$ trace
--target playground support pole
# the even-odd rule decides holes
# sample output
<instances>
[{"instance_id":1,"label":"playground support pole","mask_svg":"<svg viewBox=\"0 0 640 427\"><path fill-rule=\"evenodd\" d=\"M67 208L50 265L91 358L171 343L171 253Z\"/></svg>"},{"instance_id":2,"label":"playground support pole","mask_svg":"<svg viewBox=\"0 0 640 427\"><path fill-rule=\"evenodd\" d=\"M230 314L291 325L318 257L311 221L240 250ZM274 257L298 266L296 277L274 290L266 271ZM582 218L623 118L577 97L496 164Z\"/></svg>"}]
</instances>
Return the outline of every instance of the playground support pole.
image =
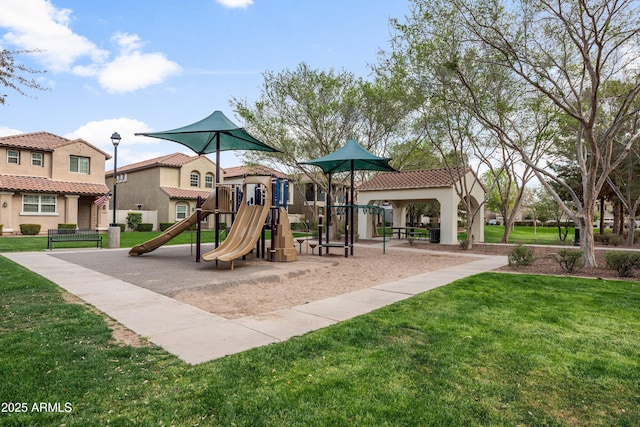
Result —
<instances>
[{"instance_id":1,"label":"playground support pole","mask_svg":"<svg viewBox=\"0 0 640 427\"><path fill-rule=\"evenodd\" d=\"M332 215L330 206L331 204L331 198L332 174L328 174L328 187L326 195L326 213L325 211L326 219L326 225L325 223L326 231L326 243L328 244L330 241L330 228L332 221Z\"/></svg>"},{"instance_id":2,"label":"playground support pole","mask_svg":"<svg viewBox=\"0 0 640 427\"><path fill-rule=\"evenodd\" d=\"M349 201L349 195L345 194L346 203L345 206L345 212L344 210L345 216L345 245L344 249L345 253L345 258L348 258L349 254L349 213L347 209L348 209Z\"/></svg>"},{"instance_id":3,"label":"playground support pole","mask_svg":"<svg viewBox=\"0 0 640 427\"><path fill-rule=\"evenodd\" d=\"M351 246L350 251L352 256L354 254L354 250L353 246L354 242L354 225L355 227L353 207L355 205L354 194L354 161L352 158L350 167L351 171L350 194L350 199L351 205L349 209L350 221L350 232Z\"/></svg>"},{"instance_id":4,"label":"playground support pole","mask_svg":"<svg viewBox=\"0 0 640 427\"><path fill-rule=\"evenodd\" d=\"M201 215L202 197L197 195L196 204L196 232L197 230L196 237L196 262L200 262L201 252Z\"/></svg>"},{"instance_id":5,"label":"playground support pole","mask_svg":"<svg viewBox=\"0 0 640 427\"><path fill-rule=\"evenodd\" d=\"M318 226L318 231L319 243L318 247L319 251L319 256L322 256L323 238L322 240L323 232L323 215L319 215L318 220L319 221Z\"/></svg>"},{"instance_id":6,"label":"playground support pole","mask_svg":"<svg viewBox=\"0 0 640 427\"><path fill-rule=\"evenodd\" d=\"M278 210L278 205L279 201L280 193L279 189L280 185L279 179L272 177L271 181L272 185L272 189L271 212L271 238L270 257L270 261L273 262L275 261L275 245L277 228L276 225L276 217Z\"/></svg>"},{"instance_id":7,"label":"playground support pole","mask_svg":"<svg viewBox=\"0 0 640 427\"><path fill-rule=\"evenodd\" d=\"M219 195L218 188L220 184L220 132L216 132L216 162L215 189L215 201L214 220L215 244L214 248L217 248L219 245L219 222L220 218L219 207ZM198 252L200 251L199 242L198 244Z\"/></svg>"}]
</instances>

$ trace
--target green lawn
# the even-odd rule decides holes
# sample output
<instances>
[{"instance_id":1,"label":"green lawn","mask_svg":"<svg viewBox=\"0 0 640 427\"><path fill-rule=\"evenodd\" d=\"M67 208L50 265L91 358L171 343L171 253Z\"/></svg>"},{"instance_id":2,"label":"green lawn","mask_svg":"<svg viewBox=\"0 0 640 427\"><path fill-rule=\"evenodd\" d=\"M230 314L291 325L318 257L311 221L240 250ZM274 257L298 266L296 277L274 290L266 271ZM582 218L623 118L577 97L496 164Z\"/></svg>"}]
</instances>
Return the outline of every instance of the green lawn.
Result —
<instances>
[{"instance_id":1,"label":"green lawn","mask_svg":"<svg viewBox=\"0 0 640 427\"><path fill-rule=\"evenodd\" d=\"M0 238L0 252L37 251L47 250L47 236L5 236ZM123 248L129 248L149 240L161 234L160 232L123 232L120 238L120 246ZM168 242L167 245L185 244L196 243L196 232L185 231ZM96 242L54 242L54 249L67 248L96 248ZM210 243L214 241L215 234L214 231L202 231L202 243ZM107 233L103 234L103 248L108 247L108 236ZM307 233L293 232L294 237L308 235ZM223 230L220 234L221 241L226 236ZM270 240L270 231L266 231L266 238Z\"/></svg>"},{"instance_id":2,"label":"green lawn","mask_svg":"<svg viewBox=\"0 0 640 427\"><path fill-rule=\"evenodd\" d=\"M533 226L517 226L510 232L509 243L518 244L542 244L565 245L572 245L574 237L574 229L570 228L565 242L560 240L558 234L558 229L555 227L536 227L535 232ZM494 225L486 225L484 234L486 243L500 243L504 232L504 226Z\"/></svg>"},{"instance_id":3,"label":"green lawn","mask_svg":"<svg viewBox=\"0 0 640 427\"><path fill-rule=\"evenodd\" d=\"M542 244L565 245L572 245L574 237L574 229L570 227L567 238L564 242L559 239L557 227L537 227L534 233L533 226L517 226L510 232L509 243L516 244ZM500 243L504 232L504 226L494 225L485 225L484 232L485 243ZM386 228L386 236L392 238L397 237L397 231L394 232L391 228ZM416 235L419 237L428 233L425 229L416 229ZM466 239L466 233L462 232L457 236L460 241ZM382 227L378 227L378 234L382 236Z\"/></svg>"},{"instance_id":4,"label":"green lawn","mask_svg":"<svg viewBox=\"0 0 640 427\"><path fill-rule=\"evenodd\" d=\"M0 394L3 404L0 426L48 425L83 426L91 425L262 426L384 426L635 426L640 424L640 285L634 282L595 280L491 273L474 276L345 322L282 343L256 349L195 366L187 365L157 347L135 348L114 343L104 319L85 306L66 303L59 287L0 256L0 379ZM38 412L40 402L58 404L62 412ZM25 413L6 413L5 408L27 408Z\"/></svg>"}]
</instances>

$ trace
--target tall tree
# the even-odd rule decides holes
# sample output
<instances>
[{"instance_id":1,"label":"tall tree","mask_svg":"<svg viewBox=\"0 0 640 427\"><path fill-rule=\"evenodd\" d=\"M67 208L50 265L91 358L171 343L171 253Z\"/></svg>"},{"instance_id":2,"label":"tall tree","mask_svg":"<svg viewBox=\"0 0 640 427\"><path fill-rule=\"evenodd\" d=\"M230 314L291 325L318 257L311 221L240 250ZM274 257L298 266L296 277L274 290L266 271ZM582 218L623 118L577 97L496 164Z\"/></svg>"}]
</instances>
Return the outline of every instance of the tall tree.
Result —
<instances>
[{"instance_id":1,"label":"tall tree","mask_svg":"<svg viewBox=\"0 0 640 427\"><path fill-rule=\"evenodd\" d=\"M519 152L524 162L532 168L539 179L567 215L574 220L581 231L581 247L584 253L585 266L595 266L593 227L595 203L611 172L622 163L637 138L638 133L621 140L618 135L639 111L635 101L640 91L637 65L640 58L640 17L637 0L578 0L570 2L550 0L517 0L507 3L500 0L475 1L469 0L452 0L463 15L465 27L473 34L477 42L491 52L496 64L514 73L529 89L550 100L575 127L576 131L571 140L580 172L582 192L581 196L550 170L539 163L517 145L505 138L505 143ZM575 211L558 194L548 181L555 182L570 194ZM619 81L629 82L629 85L613 84ZM620 150L613 150L618 143Z\"/></svg>"},{"instance_id":2,"label":"tall tree","mask_svg":"<svg viewBox=\"0 0 640 427\"><path fill-rule=\"evenodd\" d=\"M506 224L503 241L508 241L510 229L522 200L526 186L533 177L533 170L520 162L515 150L502 143L505 134L530 153L533 158L539 159L550 142L548 135L553 111L538 98L528 96L523 100L522 87L517 85L512 75L489 59L483 46L473 42L472 35L464 25L463 14L448 0L414 0L406 22L392 21L396 34L392 42L392 50L382 61L378 69L396 76L406 91L405 99L413 105L417 134L426 136L432 147L441 154L443 162L456 170L471 164L476 168L488 169L492 178L486 181L492 188L496 186L502 199L502 211ZM486 124L495 120L506 132L498 132ZM470 201L469 194L462 192L460 196L462 200ZM473 218L472 212L467 212L467 218ZM476 95L470 98L469 91Z\"/></svg>"},{"instance_id":3,"label":"tall tree","mask_svg":"<svg viewBox=\"0 0 640 427\"><path fill-rule=\"evenodd\" d=\"M243 118L247 126L255 136L266 141L282 153L266 155L258 152L247 152L246 157L251 161L273 162L293 174L304 174L321 187L327 190L327 180L314 168L300 165L299 162L327 155L341 147L347 140L354 138L367 149L379 155L385 154L398 140L398 134L403 128L405 115L401 109L403 104L398 101L399 95L383 82L367 82L346 71L316 70L301 62L296 69L279 72L265 72L262 92L259 100L252 104L235 98L231 102L232 108Z\"/></svg>"},{"instance_id":4,"label":"tall tree","mask_svg":"<svg viewBox=\"0 0 640 427\"><path fill-rule=\"evenodd\" d=\"M37 74L44 73L44 71L36 70L16 62L15 55L35 53L39 51L33 50L26 50L10 51L3 48L0 52L0 85L12 89L20 94L24 96L29 96L23 88L41 90L48 90L34 79L26 77L24 74ZM0 105L5 105L7 95L0 92Z\"/></svg>"}]
</instances>

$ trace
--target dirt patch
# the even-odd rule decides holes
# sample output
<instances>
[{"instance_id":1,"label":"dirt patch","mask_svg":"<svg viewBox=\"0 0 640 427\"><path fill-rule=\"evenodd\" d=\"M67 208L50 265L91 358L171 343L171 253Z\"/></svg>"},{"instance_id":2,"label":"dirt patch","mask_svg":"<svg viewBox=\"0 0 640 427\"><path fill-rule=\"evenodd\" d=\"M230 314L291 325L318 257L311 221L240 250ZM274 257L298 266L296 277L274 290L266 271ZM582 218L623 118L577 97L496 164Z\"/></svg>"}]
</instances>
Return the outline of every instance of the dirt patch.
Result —
<instances>
[{"instance_id":1,"label":"dirt patch","mask_svg":"<svg viewBox=\"0 0 640 427\"><path fill-rule=\"evenodd\" d=\"M148 341L129 329L125 327L94 307L88 304L78 297L68 292L64 291L62 293L62 297L66 302L85 306L91 310L95 314L102 317L112 331L112 337L113 341L120 345L125 345L139 348L151 345Z\"/></svg>"}]
</instances>

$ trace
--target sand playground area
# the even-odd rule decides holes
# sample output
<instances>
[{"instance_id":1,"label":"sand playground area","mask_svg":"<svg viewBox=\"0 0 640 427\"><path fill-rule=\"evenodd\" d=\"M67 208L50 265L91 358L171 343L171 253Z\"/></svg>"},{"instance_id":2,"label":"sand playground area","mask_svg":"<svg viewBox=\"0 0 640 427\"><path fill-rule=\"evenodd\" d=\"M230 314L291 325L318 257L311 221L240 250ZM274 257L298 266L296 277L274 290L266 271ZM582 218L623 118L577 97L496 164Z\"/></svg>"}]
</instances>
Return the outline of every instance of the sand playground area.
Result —
<instances>
[{"instance_id":1,"label":"sand playground area","mask_svg":"<svg viewBox=\"0 0 640 427\"><path fill-rule=\"evenodd\" d=\"M233 270L225 263L195 262L195 249L187 245L161 247L155 251L139 257L130 257L125 250L53 252L51 256L103 273L199 308L227 319L234 319L266 313L331 297L420 274L477 260L480 257L419 249L388 246L384 254L380 244L356 244L353 256L345 258L343 249L331 248L331 254L318 257L316 248L315 255L303 244L302 253L295 262L272 262L249 255L246 261L237 260ZM203 245L203 252L212 249L212 245Z\"/></svg>"}]
</instances>

